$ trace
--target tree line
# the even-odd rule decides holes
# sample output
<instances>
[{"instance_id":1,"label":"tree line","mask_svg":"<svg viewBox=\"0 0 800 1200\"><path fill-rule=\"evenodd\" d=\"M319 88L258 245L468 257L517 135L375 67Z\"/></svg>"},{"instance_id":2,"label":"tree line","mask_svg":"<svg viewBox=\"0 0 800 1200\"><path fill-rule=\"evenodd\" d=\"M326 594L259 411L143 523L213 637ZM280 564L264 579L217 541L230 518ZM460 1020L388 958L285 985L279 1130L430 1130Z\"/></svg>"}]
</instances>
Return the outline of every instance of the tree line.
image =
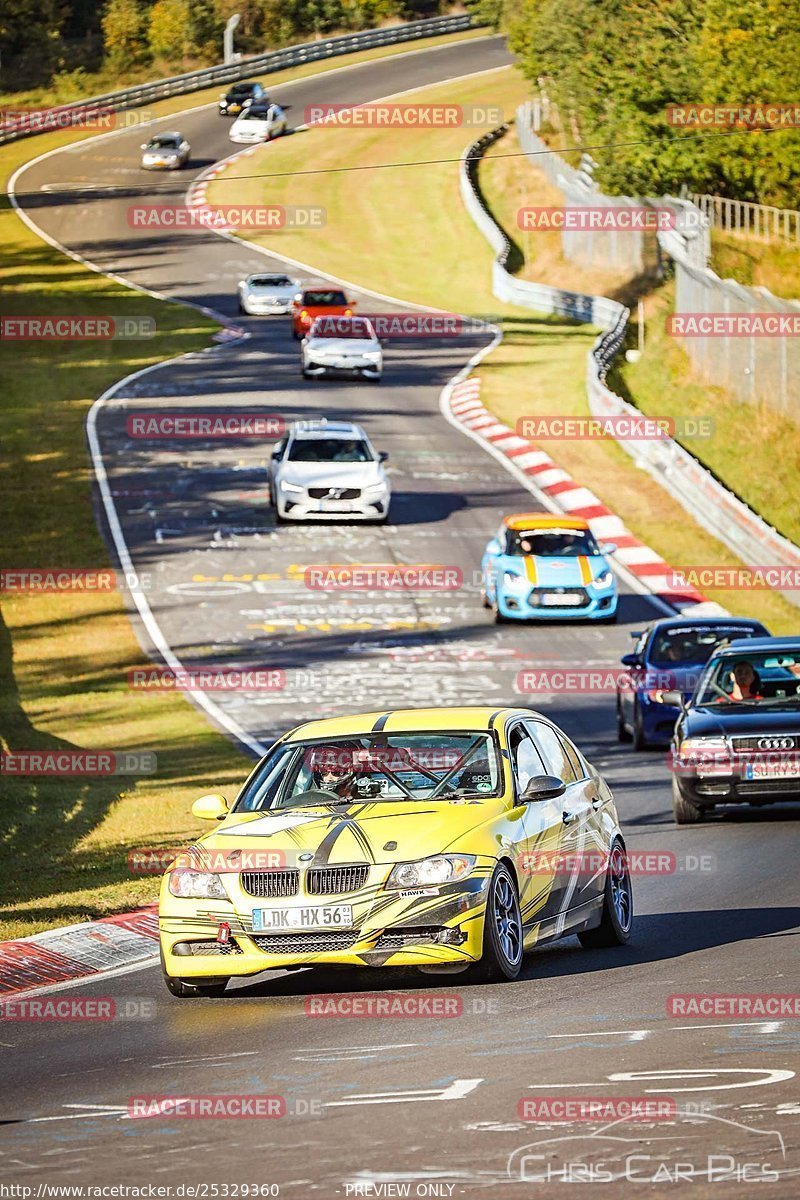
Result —
<instances>
[{"instance_id":1,"label":"tree line","mask_svg":"<svg viewBox=\"0 0 800 1200\"><path fill-rule=\"evenodd\" d=\"M410 20L438 14L441 0L107 0L103 5L94 0L0 0L0 90L11 91L46 85L60 75L78 72L135 74L152 67L151 74L174 73L222 61L222 35L227 20L235 11L242 15L235 37L236 50L253 54L314 37L378 26L389 19Z\"/></svg>"},{"instance_id":2,"label":"tree line","mask_svg":"<svg viewBox=\"0 0 800 1200\"><path fill-rule=\"evenodd\" d=\"M676 193L685 181L691 189L791 208L800 207L800 9L797 0L643 0L513 0L477 0L473 7L508 32L510 44L537 94L542 87L557 106L560 143L588 149L597 164L595 178L602 189L611 194L654 195ZM777 132L721 126L674 126L666 116L668 105L756 105L770 103L796 107L796 118Z\"/></svg>"}]
</instances>

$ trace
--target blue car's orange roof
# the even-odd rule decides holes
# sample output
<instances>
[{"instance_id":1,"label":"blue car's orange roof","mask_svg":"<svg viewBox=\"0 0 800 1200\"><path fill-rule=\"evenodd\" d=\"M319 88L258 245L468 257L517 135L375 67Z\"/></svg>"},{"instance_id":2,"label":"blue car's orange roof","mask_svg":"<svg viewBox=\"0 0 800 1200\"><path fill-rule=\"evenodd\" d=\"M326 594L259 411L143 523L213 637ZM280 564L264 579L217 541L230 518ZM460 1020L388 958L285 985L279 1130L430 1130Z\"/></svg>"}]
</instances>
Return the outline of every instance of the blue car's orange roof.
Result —
<instances>
[{"instance_id":1,"label":"blue car's orange roof","mask_svg":"<svg viewBox=\"0 0 800 1200\"><path fill-rule=\"evenodd\" d=\"M581 518L538 513L516 513L503 518L507 528L514 530L527 530L557 528L584 530L588 528L588 522Z\"/></svg>"}]
</instances>

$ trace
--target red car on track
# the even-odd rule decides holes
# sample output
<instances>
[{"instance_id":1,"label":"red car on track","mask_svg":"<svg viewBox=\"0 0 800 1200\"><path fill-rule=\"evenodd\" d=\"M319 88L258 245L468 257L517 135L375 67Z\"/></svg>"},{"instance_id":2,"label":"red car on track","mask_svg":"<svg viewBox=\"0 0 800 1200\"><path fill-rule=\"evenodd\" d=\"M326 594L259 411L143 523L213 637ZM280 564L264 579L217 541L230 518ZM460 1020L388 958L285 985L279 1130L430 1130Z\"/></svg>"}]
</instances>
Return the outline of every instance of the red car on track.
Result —
<instances>
[{"instance_id":1,"label":"red car on track","mask_svg":"<svg viewBox=\"0 0 800 1200\"><path fill-rule=\"evenodd\" d=\"M337 287L320 286L305 289L297 294L292 304L291 314L294 338L299 339L306 335L315 319L324 316L353 316L356 306L355 302L349 300L345 292Z\"/></svg>"}]
</instances>

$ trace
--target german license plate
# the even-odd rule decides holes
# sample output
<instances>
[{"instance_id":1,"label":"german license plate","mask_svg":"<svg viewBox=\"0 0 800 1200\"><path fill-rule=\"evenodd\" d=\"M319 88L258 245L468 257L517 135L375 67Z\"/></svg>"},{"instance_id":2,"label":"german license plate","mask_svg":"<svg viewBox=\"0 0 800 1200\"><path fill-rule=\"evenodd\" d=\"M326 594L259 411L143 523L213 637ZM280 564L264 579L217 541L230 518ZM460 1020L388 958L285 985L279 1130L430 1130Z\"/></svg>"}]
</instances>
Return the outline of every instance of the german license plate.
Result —
<instances>
[{"instance_id":1,"label":"german license plate","mask_svg":"<svg viewBox=\"0 0 800 1200\"><path fill-rule=\"evenodd\" d=\"M253 932L293 932L299 930L342 929L353 927L352 905L334 905L326 906L316 905L290 908L270 909L253 909Z\"/></svg>"},{"instance_id":2,"label":"german license plate","mask_svg":"<svg viewBox=\"0 0 800 1200\"><path fill-rule=\"evenodd\" d=\"M766 779L785 779L800 778L800 760L795 761L777 762L754 762L745 765L745 780Z\"/></svg>"},{"instance_id":3,"label":"german license plate","mask_svg":"<svg viewBox=\"0 0 800 1200\"><path fill-rule=\"evenodd\" d=\"M561 594L550 595L546 594L542 596L542 602L543 606L553 606L551 607L567 606L571 607L579 605L581 601L581 596L577 593L565 593Z\"/></svg>"}]
</instances>

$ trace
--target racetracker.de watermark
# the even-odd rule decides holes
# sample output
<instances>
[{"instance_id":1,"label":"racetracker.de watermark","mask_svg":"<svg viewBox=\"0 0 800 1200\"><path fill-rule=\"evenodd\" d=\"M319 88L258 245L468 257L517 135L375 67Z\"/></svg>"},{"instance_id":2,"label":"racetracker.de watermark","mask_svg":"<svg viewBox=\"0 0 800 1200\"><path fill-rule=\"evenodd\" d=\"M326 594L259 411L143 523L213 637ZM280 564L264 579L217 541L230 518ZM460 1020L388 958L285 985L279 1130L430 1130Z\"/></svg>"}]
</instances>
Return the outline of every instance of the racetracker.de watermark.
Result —
<instances>
[{"instance_id":1,"label":"racetracker.de watermark","mask_svg":"<svg viewBox=\"0 0 800 1200\"><path fill-rule=\"evenodd\" d=\"M800 128L800 103L746 102L729 102L714 104L693 103L679 104L668 104L665 109L666 121L671 127L694 128L735 128L758 129Z\"/></svg>"},{"instance_id":2,"label":"racetracker.de watermark","mask_svg":"<svg viewBox=\"0 0 800 1200\"><path fill-rule=\"evenodd\" d=\"M428 103L424 104L375 102L370 103L353 102L349 103L320 103L307 105L304 110L304 124L324 124L348 129L361 128L384 128L417 130L429 128L486 127L495 128L504 123L502 106L495 105Z\"/></svg>"},{"instance_id":3,"label":"racetracker.de watermark","mask_svg":"<svg viewBox=\"0 0 800 1200\"><path fill-rule=\"evenodd\" d=\"M12 998L0 1001L0 1021L40 1023L45 1022L93 1022L154 1020L157 1014L156 1001L150 997L127 997L119 1000L113 997L54 997Z\"/></svg>"},{"instance_id":4,"label":"racetracker.de watermark","mask_svg":"<svg viewBox=\"0 0 800 1200\"><path fill-rule=\"evenodd\" d=\"M668 671L642 670L612 667L576 668L568 666L542 668L525 668L519 671L516 678L516 690L518 694L560 693L573 694L612 694L619 690L630 690L641 687L651 691L672 691L677 687L675 674Z\"/></svg>"},{"instance_id":5,"label":"racetracker.de watermark","mask_svg":"<svg viewBox=\"0 0 800 1200\"><path fill-rule=\"evenodd\" d=\"M440 993L408 993L384 994L324 994L310 995L305 998L305 1013L307 1017L356 1019L369 1018L452 1019L467 1015L486 1015L500 1011L497 999L477 997L465 999L459 995Z\"/></svg>"},{"instance_id":6,"label":"racetracker.de watermark","mask_svg":"<svg viewBox=\"0 0 800 1200\"><path fill-rule=\"evenodd\" d=\"M153 590L153 577L150 573L120 572L105 570L46 568L29 569L25 568L14 568L0 571L0 593L7 594L110 592L123 587L132 592L146 592Z\"/></svg>"},{"instance_id":7,"label":"racetracker.de watermark","mask_svg":"<svg viewBox=\"0 0 800 1200\"><path fill-rule=\"evenodd\" d=\"M153 317L140 315L132 316L99 315L85 316L64 314L44 316L37 315L0 317L0 341L76 341L99 340L129 340L148 339L154 337L156 332L156 322Z\"/></svg>"},{"instance_id":8,"label":"racetracker.de watermark","mask_svg":"<svg viewBox=\"0 0 800 1200\"><path fill-rule=\"evenodd\" d=\"M748 993L726 994L691 993L670 995L666 1002L666 1015L671 1018L704 1018L708 1017L759 1018L800 1018L800 994L752 994Z\"/></svg>"},{"instance_id":9,"label":"racetracker.de watermark","mask_svg":"<svg viewBox=\"0 0 800 1200\"><path fill-rule=\"evenodd\" d=\"M167 1118L204 1119L277 1119L287 1116L287 1103L285 1097L269 1095L217 1094L213 1095L143 1095L131 1097L127 1104L128 1116L135 1119Z\"/></svg>"},{"instance_id":10,"label":"racetracker.de watermark","mask_svg":"<svg viewBox=\"0 0 800 1200\"><path fill-rule=\"evenodd\" d=\"M743 312L737 313L715 312L686 312L672 314L666 318L666 331L669 336L689 338L694 337L724 338L729 337L800 337L800 313L781 313Z\"/></svg>"},{"instance_id":11,"label":"racetracker.de watermark","mask_svg":"<svg viewBox=\"0 0 800 1200\"><path fill-rule=\"evenodd\" d=\"M130 668L127 672L127 683L132 690L153 691L274 692L283 690L286 685L286 670L270 668L240 668L207 666L175 669L163 666Z\"/></svg>"},{"instance_id":12,"label":"racetracker.de watermark","mask_svg":"<svg viewBox=\"0 0 800 1200\"><path fill-rule=\"evenodd\" d=\"M535 415L519 417L516 423L516 432L518 436L533 440L567 440L585 441L597 439L607 440L638 441L662 440L666 438L707 438L713 435L715 426L712 417L693 417L676 419L672 417L651 417L643 415L609 414L604 416L580 417L557 415Z\"/></svg>"},{"instance_id":13,"label":"racetracker.de watermark","mask_svg":"<svg viewBox=\"0 0 800 1200\"><path fill-rule=\"evenodd\" d=\"M713 565L693 565L670 569L667 574L670 587L692 586L700 590L738 590L771 589L783 591L800 591L800 566L777 564L757 566L721 566Z\"/></svg>"},{"instance_id":14,"label":"racetracker.de watermark","mask_svg":"<svg viewBox=\"0 0 800 1200\"><path fill-rule=\"evenodd\" d=\"M20 750L0 752L0 774L11 776L79 777L129 775L153 775L157 769L157 755L153 752L142 752L105 750Z\"/></svg>"},{"instance_id":15,"label":"racetracker.de watermark","mask_svg":"<svg viewBox=\"0 0 800 1200\"><path fill-rule=\"evenodd\" d=\"M463 572L459 567L440 564L355 563L351 564L330 564L306 567L303 578L305 587L313 591L455 591L463 585Z\"/></svg>"},{"instance_id":16,"label":"racetracker.de watermark","mask_svg":"<svg viewBox=\"0 0 800 1200\"><path fill-rule=\"evenodd\" d=\"M133 229L154 229L218 230L239 229L268 230L299 229L310 230L325 227L328 213L324 207L309 205L252 205L220 204L174 205L134 204L127 208L127 224Z\"/></svg>"},{"instance_id":17,"label":"racetracker.de watermark","mask_svg":"<svg viewBox=\"0 0 800 1200\"><path fill-rule=\"evenodd\" d=\"M55 106L46 108L21 107L0 109L0 128L17 132L40 131L75 128L103 131L124 129L150 123L154 118L154 110L137 110L116 112L109 108Z\"/></svg>"},{"instance_id":18,"label":"racetracker.de watermark","mask_svg":"<svg viewBox=\"0 0 800 1200\"><path fill-rule=\"evenodd\" d=\"M194 870L219 874L239 874L252 871L282 870L287 868L287 856L283 850L274 849L240 850L216 850L203 846L196 846L189 849L150 847L135 848L127 853L127 868L133 875L160 875L170 869Z\"/></svg>"},{"instance_id":19,"label":"racetracker.de watermark","mask_svg":"<svg viewBox=\"0 0 800 1200\"><path fill-rule=\"evenodd\" d=\"M471 336L484 334L497 324L499 319L493 316L464 316L455 313L441 312L428 313L422 312L359 312L359 316L370 321L378 338L385 340L411 338L433 338ZM350 325L350 320L333 316L322 318L321 328L330 333L336 333L339 328L343 330Z\"/></svg>"},{"instance_id":20,"label":"racetracker.de watermark","mask_svg":"<svg viewBox=\"0 0 800 1200\"><path fill-rule=\"evenodd\" d=\"M676 1101L670 1097L634 1096L612 1098L602 1097L539 1096L521 1098L518 1103L517 1112L519 1119L532 1122L556 1123L563 1122L648 1122L660 1120L675 1120L678 1111Z\"/></svg>"},{"instance_id":21,"label":"racetracker.de watermark","mask_svg":"<svg viewBox=\"0 0 800 1200\"><path fill-rule=\"evenodd\" d=\"M634 233L649 231L655 232L676 229L696 228L702 223L702 217L689 210L658 209L642 205L610 206L526 206L517 209L517 225L520 230L528 232L611 232Z\"/></svg>"},{"instance_id":22,"label":"racetracker.de watermark","mask_svg":"<svg viewBox=\"0 0 800 1200\"><path fill-rule=\"evenodd\" d=\"M285 431L285 419L278 414L258 414L243 412L222 411L215 413L140 412L130 414L126 419L126 431L129 437L147 440L172 439L211 439L224 438L239 439L248 438L269 440L282 437Z\"/></svg>"},{"instance_id":23,"label":"racetracker.de watermark","mask_svg":"<svg viewBox=\"0 0 800 1200\"><path fill-rule=\"evenodd\" d=\"M646 851L615 851L613 864L625 866L629 875L649 877L693 873L711 874L717 870L717 857L713 852L679 855L669 850L650 850ZM518 869L523 875L568 876L577 875L604 876L608 871L612 857L606 852L596 851L571 852L541 850L525 852L517 858Z\"/></svg>"}]
</instances>

